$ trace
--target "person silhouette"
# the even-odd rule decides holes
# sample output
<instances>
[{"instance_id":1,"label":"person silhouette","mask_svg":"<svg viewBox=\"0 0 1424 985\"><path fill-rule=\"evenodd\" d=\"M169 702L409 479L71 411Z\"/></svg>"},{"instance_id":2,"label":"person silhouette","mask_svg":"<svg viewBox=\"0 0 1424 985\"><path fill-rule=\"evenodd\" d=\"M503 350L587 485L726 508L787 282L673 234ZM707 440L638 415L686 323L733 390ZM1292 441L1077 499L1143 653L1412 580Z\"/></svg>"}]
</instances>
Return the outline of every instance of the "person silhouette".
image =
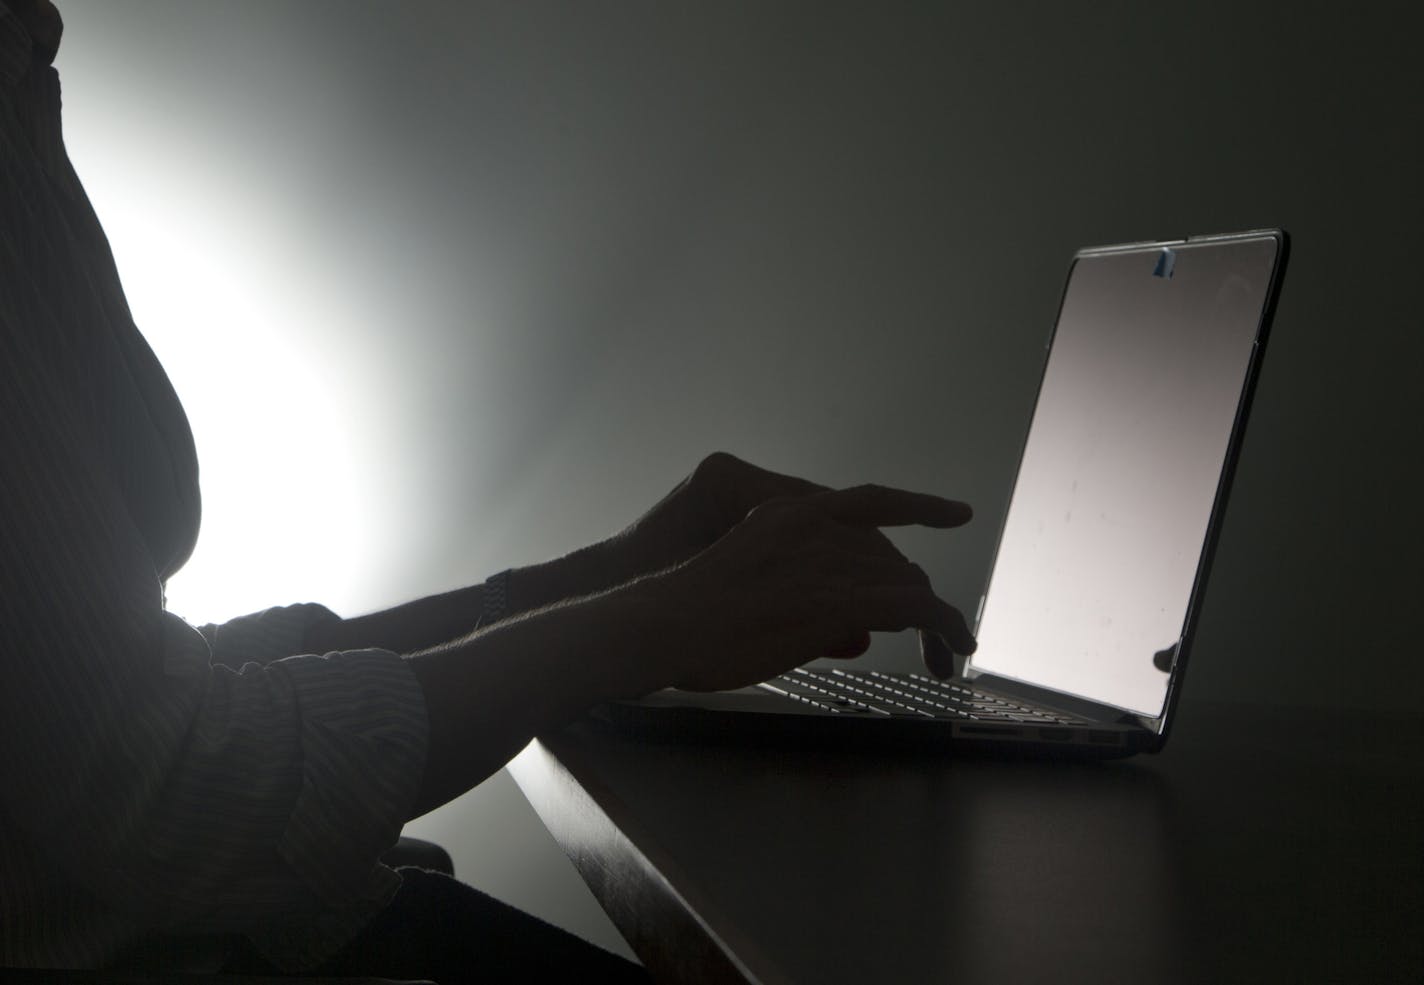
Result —
<instances>
[{"instance_id":1,"label":"person silhouette","mask_svg":"<svg viewBox=\"0 0 1424 985\"><path fill-rule=\"evenodd\" d=\"M133 967L430 977L443 981L570 973L592 981L640 980L642 969L445 876L381 864L405 823L479 784L538 733L562 726L598 702L674 687L714 689L748 685L820 656L853 657L867 648L871 631L919 630L927 665L942 674L975 645L963 618L878 528L902 523L954 528L971 518L965 503L873 485L833 490L716 453L618 535L550 562L500 573L458 590L346 620L317 604L282 605L218 625L192 626L165 609L164 585L192 553L202 514L196 448L176 392L132 319L106 237L63 148L56 55L63 23L47 0L0 0L0 533L0 966Z\"/></svg>"}]
</instances>

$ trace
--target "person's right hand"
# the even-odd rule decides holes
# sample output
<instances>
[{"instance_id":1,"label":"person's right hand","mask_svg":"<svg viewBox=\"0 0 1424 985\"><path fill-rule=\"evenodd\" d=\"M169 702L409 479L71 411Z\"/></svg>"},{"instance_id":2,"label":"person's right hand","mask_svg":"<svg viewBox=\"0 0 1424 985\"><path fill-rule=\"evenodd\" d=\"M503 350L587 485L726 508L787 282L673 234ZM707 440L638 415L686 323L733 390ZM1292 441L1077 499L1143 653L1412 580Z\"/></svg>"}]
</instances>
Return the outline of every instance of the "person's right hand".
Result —
<instances>
[{"instance_id":1,"label":"person's right hand","mask_svg":"<svg viewBox=\"0 0 1424 985\"><path fill-rule=\"evenodd\" d=\"M763 503L715 543L685 563L654 577L659 607L674 637L663 647L678 663L671 673L673 685L690 690L722 690L751 685L822 656L856 656L868 646L870 632L916 629L932 644L967 656L977 646L961 613L935 595L923 570L903 557L879 532L878 527L914 524L942 528L960 526L972 516L966 503L877 486L861 486Z\"/></svg>"}]
</instances>

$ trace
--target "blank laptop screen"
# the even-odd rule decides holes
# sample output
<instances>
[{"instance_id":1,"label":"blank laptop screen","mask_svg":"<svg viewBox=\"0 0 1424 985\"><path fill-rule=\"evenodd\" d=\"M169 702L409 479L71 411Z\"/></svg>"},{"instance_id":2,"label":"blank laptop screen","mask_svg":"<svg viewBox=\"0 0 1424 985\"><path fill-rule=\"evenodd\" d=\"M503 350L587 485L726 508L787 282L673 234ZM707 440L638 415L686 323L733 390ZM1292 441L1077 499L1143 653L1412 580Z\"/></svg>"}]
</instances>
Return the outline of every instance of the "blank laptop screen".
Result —
<instances>
[{"instance_id":1,"label":"blank laptop screen","mask_svg":"<svg viewBox=\"0 0 1424 985\"><path fill-rule=\"evenodd\" d=\"M1148 716L1160 716L1166 698L1169 660L1153 658L1179 643L1276 258L1274 237L1079 256L1071 271L1034 415L978 625L979 648L969 665L976 670L1035 684Z\"/></svg>"}]
</instances>

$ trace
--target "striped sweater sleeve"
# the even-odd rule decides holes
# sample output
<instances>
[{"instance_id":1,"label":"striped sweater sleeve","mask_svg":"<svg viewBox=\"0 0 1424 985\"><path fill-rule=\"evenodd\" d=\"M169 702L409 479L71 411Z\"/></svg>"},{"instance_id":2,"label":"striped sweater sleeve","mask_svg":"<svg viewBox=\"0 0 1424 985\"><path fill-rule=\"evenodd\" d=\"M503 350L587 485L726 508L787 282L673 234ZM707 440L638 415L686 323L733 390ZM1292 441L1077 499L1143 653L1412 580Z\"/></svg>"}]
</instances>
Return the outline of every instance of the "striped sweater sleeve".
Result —
<instances>
[{"instance_id":1,"label":"striped sweater sleeve","mask_svg":"<svg viewBox=\"0 0 1424 985\"><path fill-rule=\"evenodd\" d=\"M246 936L278 964L297 971L314 965L348 941L393 894L399 879L378 858L396 840L422 780L427 736L423 694L404 660L385 650L302 655L277 629L288 617L274 615L203 633L164 610L152 514L137 500L125 436L143 433L143 413L117 421L94 402L132 371L100 342L118 334L124 347L142 345L125 311L103 300L118 293L110 258L85 257L103 235L82 236L83 208L59 201L60 163L34 146L34 129L12 105L11 89L26 71L28 41L0 1L0 965L99 966L146 937Z\"/></svg>"},{"instance_id":2,"label":"striped sweater sleeve","mask_svg":"<svg viewBox=\"0 0 1424 985\"><path fill-rule=\"evenodd\" d=\"M312 603L273 607L219 623L197 626L209 647L213 663L237 667L250 662L265 664L280 658L304 652L306 635L313 628L324 623L339 621L339 617L324 606Z\"/></svg>"}]
</instances>

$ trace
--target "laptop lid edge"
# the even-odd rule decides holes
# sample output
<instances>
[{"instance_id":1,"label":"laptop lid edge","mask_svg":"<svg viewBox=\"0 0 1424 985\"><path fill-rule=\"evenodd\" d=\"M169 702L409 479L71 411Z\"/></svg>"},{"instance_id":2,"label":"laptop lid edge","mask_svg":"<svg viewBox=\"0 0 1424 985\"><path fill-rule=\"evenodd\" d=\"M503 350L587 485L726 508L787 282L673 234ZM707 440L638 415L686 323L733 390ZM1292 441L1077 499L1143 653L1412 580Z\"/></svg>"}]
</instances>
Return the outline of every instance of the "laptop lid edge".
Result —
<instances>
[{"instance_id":1,"label":"laptop lid edge","mask_svg":"<svg viewBox=\"0 0 1424 985\"><path fill-rule=\"evenodd\" d=\"M1290 236L1283 228L1241 234L1242 238L1254 235L1273 237L1276 241L1276 253L1265 299L1228 444L1227 452L1212 507L1201 558L1189 602L1182 636L1168 682L1168 690L1161 717L1142 721L1144 725L1157 733L1156 743L1147 750L1155 753L1165 745L1173 724L1208 582L1231 492L1257 385L1265 348L1269 337L1290 252ZM1223 237L1196 237L1192 241L1216 239Z\"/></svg>"}]
</instances>

